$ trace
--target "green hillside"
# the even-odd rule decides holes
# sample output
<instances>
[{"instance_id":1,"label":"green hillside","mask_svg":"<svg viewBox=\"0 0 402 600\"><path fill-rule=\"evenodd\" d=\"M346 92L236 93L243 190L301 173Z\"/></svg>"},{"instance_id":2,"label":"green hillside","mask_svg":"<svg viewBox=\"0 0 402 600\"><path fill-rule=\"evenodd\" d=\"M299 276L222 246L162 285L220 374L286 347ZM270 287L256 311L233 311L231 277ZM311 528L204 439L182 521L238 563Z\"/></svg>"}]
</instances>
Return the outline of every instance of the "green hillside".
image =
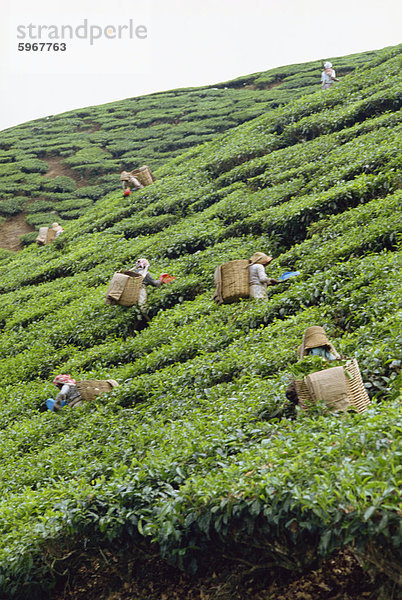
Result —
<instances>
[{"instance_id":1,"label":"green hillside","mask_svg":"<svg viewBox=\"0 0 402 600\"><path fill-rule=\"evenodd\" d=\"M119 189L104 196L51 245L0 255L0 419L1 499L0 598L46 598L67 576L72 586L77 565L112 549L117 563L149 551L192 573L207 568L221 557L279 571L303 572L341 548L351 548L394 587L400 575L400 346L398 312L400 306L401 158L401 46L374 53L356 75L344 77L334 90L304 95L266 112L244 123L171 160L158 169L156 183L124 199ZM357 359L373 403L365 413L340 417L317 408L314 414L297 411L285 400L285 391L303 332L311 325L323 325L339 353ZM246 301L217 307L212 301L214 267L230 259L247 258L257 250L277 257L268 270L270 277L296 268L302 275L269 289L269 302ZM149 291L149 324L137 309L105 305L104 296L112 273L146 255L155 276L165 271L176 276L174 283ZM68 373L76 379L116 379L121 384L112 393L75 410L43 411L43 402L56 392L50 382L57 373ZM36 137L61 151L65 138L61 128L58 137ZM98 162L113 171L116 158ZM258 107L243 100L252 117ZM109 108L87 109L88 119L95 113ZM125 158L137 163L130 147ZM66 153L71 152L71 139L66 136ZM154 165L144 154L139 162ZM264 77L251 76L255 86ZM200 114L207 107L196 100Z\"/></svg>"},{"instance_id":2,"label":"green hillside","mask_svg":"<svg viewBox=\"0 0 402 600\"><path fill-rule=\"evenodd\" d=\"M117 176L121 170L147 164L154 170L190 147L212 140L216 134L226 131L305 94L315 92L320 86L320 60L309 63L289 66L251 75L213 86L169 91L64 113L26 123L0 133L0 218L13 221L14 215L22 215L24 223L22 240L24 244L32 243L36 236L35 229L48 225L57 220L68 226L68 222L82 215L101 197L121 186ZM359 69L379 53L378 51L333 59L340 77Z\"/></svg>"}]
</instances>

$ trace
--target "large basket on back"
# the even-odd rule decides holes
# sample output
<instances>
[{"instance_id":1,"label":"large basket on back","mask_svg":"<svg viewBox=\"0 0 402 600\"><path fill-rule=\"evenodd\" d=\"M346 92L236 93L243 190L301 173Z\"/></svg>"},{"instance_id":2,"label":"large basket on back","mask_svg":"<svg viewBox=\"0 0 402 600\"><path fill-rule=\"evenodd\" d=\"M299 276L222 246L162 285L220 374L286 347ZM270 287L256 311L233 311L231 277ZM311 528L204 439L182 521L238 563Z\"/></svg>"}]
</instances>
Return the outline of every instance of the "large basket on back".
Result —
<instances>
[{"instance_id":1,"label":"large basket on back","mask_svg":"<svg viewBox=\"0 0 402 600\"><path fill-rule=\"evenodd\" d=\"M144 186L151 185L155 180L155 178L152 172L148 166L145 165L141 167L132 171L131 172L132 175L137 178L140 183Z\"/></svg>"},{"instance_id":2,"label":"large basket on back","mask_svg":"<svg viewBox=\"0 0 402 600\"><path fill-rule=\"evenodd\" d=\"M118 271L120 272L115 272L109 285L106 295L105 303L111 305L116 304L127 307L135 305L138 301L143 279L141 275L131 271Z\"/></svg>"},{"instance_id":3,"label":"large basket on back","mask_svg":"<svg viewBox=\"0 0 402 600\"><path fill-rule=\"evenodd\" d=\"M350 408L354 408L357 412L361 413L365 411L367 407L371 402L362 380L357 360L355 359L351 359L346 362L345 367L350 376L345 375L347 394L350 404ZM299 405L303 409L307 409L308 405L317 401L317 399L312 396L306 383L305 379L294 379ZM333 410L337 410L336 406L330 409ZM320 371L320 373L325 372L325 371Z\"/></svg>"},{"instance_id":4,"label":"large basket on back","mask_svg":"<svg viewBox=\"0 0 402 600\"><path fill-rule=\"evenodd\" d=\"M238 301L240 299L249 297L249 269L247 268L249 264L249 260L234 260L221 265L220 269L221 287L221 294L223 303L227 304Z\"/></svg>"},{"instance_id":5,"label":"large basket on back","mask_svg":"<svg viewBox=\"0 0 402 600\"><path fill-rule=\"evenodd\" d=\"M109 381L105 380L83 380L77 382L77 388L79 392L81 399L85 401L91 401L96 397L103 394L111 391L114 387Z\"/></svg>"},{"instance_id":6,"label":"large basket on back","mask_svg":"<svg viewBox=\"0 0 402 600\"><path fill-rule=\"evenodd\" d=\"M56 232L54 229L47 227L41 227L40 229L39 227L39 232L37 237L36 240L35 240L38 246L42 246L50 243L54 240L56 236Z\"/></svg>"}]
</instances>

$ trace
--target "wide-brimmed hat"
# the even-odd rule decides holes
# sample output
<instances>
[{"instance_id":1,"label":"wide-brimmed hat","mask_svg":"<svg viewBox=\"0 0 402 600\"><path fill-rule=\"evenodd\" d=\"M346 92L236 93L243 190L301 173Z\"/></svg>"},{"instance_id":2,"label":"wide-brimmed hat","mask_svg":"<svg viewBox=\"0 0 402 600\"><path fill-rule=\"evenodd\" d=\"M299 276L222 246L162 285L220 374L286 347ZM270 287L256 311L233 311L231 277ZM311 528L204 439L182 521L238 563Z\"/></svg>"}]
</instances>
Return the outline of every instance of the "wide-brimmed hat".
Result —
<instances>
[{"instance_id":1,"label":"wide-brimmed hat","mask_svg":"<svg viewBox=\"0 0 402 600\"><path fill-rule=\"evenodd\" d=\"M328 61L327 60L324 64L324 67L325 69L332 68L332 63Z\"/></svg>"},{"instance_id":2,"label":"wide-brimmed hat","mask_svg":"<svg viewBox=\"0 0 402 600\"><path fill-rule=\"evenodd\" d=\"M260 264L266 263L266 264L270 263L273 259L273 257L261 252L255 252L249 260L249 266L250 266L257 263Z\"/></svg>"},{"instance_id":3,"label":"wide-brimmed hat","mask_svg":"<svg viewBox=\"0 0 402 600\"><path fill-rule=\"evenodd\" d=\"M109 380L105 380L113 387L111 388L119 386L118 382L117 381L112 379L107 379Z\"/></svg>"},{"instance_id":4,"label":"wide-brimmed hat","mask_svg":"<svg viewBox=\"0 0 402 600\"><path fill-rule=\"evenodd\" d=\"M329 345L329 341L327 337L326 333L323 327L319 326L312 326L305 331L303 341L305 349L315 348L320 346Z\"/></svg>"},{"instance_id":5,"label":"wide-brimmed hat","mask_svg":"<svg viewBox=\"0 0 402 600\"><path fill-rule=\"evenodd\" d=\"M120 175L120 181L128 180L131 174L130 173L126 171L122 171Z\"/></svg>"},{"instance_id":6,"label":"wide-brimmed hat","mask_svg":"<svg viewBox=\"0 0 402 600\"><path fill-rule=\"evenodd\" d=\"M311 326L305 331L302 344L299 346L297 351L300 358L304 357L307 350L323 346L327 346L332 354L336 357L339 357L339 355L332 344L328 339L325 331L323 327L319 326Z\"/></svg>"}]
</instances>

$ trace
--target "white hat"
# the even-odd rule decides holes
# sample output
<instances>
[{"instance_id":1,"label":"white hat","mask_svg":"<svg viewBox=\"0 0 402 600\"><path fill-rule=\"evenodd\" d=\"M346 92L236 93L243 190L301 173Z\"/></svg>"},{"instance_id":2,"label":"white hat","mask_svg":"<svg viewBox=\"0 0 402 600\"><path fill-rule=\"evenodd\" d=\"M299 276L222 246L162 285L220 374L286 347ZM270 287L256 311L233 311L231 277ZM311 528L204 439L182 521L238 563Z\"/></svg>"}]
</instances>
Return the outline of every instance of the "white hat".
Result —
<instances>
[{"instance_id":1,"label":"white hat","mask_svg":"<svg viewBox=\"0 0 402 600\"><path fill-rule=\"evenodd\" d=\"M324 63L324 67L325 69L332 68L332 63L328 61Z\"/></svg>"}]
</instances>

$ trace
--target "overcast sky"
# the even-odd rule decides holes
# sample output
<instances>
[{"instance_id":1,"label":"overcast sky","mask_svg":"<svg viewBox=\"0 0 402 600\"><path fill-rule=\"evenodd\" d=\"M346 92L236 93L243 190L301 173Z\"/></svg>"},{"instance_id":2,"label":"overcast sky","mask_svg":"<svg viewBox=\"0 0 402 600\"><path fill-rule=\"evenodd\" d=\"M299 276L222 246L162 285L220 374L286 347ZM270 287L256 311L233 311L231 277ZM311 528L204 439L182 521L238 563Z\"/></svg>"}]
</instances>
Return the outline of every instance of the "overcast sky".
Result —
<instances>
[{"instance_id":1,"label":"overcast sky","mask_svg":"<svg viewBox=\"0 0 402 600\"><path fill-rule=\"evenodd\" d=\"M95 105L166 89L211 84L239 76L288 64L328 58L400 44L400 25L402 21L402 2L398 0L338 0L332 3L315 0L0 0L0 130L36 118L90 105ZM48 49L47 43L66 44L65 50ZM37 51L27 50L25 44L39 44ZM18 44L22 44L23 50L18 51Z\"/></svg>"}]
</instances>

